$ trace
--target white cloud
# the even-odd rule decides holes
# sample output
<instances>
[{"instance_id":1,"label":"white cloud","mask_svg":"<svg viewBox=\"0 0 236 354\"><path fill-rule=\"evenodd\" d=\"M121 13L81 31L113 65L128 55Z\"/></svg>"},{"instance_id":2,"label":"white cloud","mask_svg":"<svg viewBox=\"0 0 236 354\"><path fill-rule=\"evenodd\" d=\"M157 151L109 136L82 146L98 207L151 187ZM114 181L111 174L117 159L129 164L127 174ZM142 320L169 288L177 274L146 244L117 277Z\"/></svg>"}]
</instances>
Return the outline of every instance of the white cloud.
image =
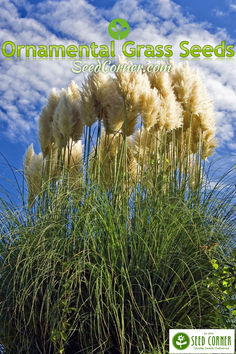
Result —
<instances>
[{"instance_id":1,"label":"white cloud","mask_svg":"<svg viewBox=\"0 0 236 354\"><path fill-rule=\"evenodd\" d=\"M99 9L84 0L41 1L37 4L29 4L27 0L11 2L7 0L2 0L0 24L0 42L11 40L19 44L25 43L40 44L52 44L61 43L65 45L72 43L89 43L94 40L97 44L108 43L110 39L107 30L108 23L112 18L122 17L128 20L131 28L129 39L141 44L172 44L176 60L179 61L179 44L183 39L190 42L189 46L196 44L202 45L209 44L215 46L226 40L227 44L235 42L235 38L231 38L225 29L214 29L214 34L210 32L211 25L206 23L197 23L191 16L185 17L181 7L172 1L168 0L156 0L143 3L137 0L130 0L128 4L125 0L117 0L111 9ZM52 87L62 88L67 86L71 78L80 81L84 78L80 75L75 76L71 71L71 60L5 60L1 59L0 105L0 120L8 123L7 134L11 137L30 141L36 138L37 117ZM191 65L199 67L211 96L215 103L219 142L223 146L234 147L236 108L236 72L235 59L215 59L192 61ZM24 7L27 15L22 19L17 9L18 6ZM231 9L236 8L236 4L231 3ZM122 41L116 45L121 50Z\"/></svg>"},{"instance_id":2,"label":"white cloud","mask_svg":"<svg viewBox=\"0 0 236 354\"><path fill-rule=\"evenodd\" d=\"M225 13L222 11L218 9L214 9L213 11L216 16L220 17L225 16Z\"/></svg>"},{"instance_id":3,"label":"white cloud","mask_svg":"<svg viewBox=\"0 0 236 354\"><path fill-rule=\"evenodd\" d=\"M234 12L236 11L236 4L232 3L231 5L230 3L230 10Z\"/></svg>"}]
</instances>

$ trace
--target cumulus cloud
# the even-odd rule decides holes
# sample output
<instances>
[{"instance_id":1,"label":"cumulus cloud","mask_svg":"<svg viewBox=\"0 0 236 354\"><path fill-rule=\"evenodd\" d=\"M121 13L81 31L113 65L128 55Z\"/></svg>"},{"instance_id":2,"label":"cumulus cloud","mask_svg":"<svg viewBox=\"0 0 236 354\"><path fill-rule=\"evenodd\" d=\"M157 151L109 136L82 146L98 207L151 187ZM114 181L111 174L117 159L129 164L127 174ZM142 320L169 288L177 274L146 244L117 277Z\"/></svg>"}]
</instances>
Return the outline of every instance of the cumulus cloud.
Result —
<instances>
[{"instance_id":1,"label":"cumulus cloud","mask_svg":"<svg viewBox=\"0 0 236 354\"><path fill-rule=\"evenodd\" d=\"M194 44L204 45L209 44L216 46L223 40L230 44L235 42L235 38L231 38L225 29L212 29L211 24L197 22L190 16L186 17L183 13L183 9L172 0L157 0L145 2L138 0L130 0L128 6L126 0L117 0L111 8L98 8L84 0L39 1L34 4L26 0L17 1L2 0L0 24L0 42L11 40L18 44L62 44L66 45L74 43L87 44L94 41L98 44L107 44L111 41L107 31L108 24L113 18L122 17L128 20L131 28L129 39L141 44L173 44L174 59L179 62L179 43L183 40L189 40L189 47ZM71 60L17 60L1 58L0 111L0 119L7 128L1 134L7 134L14 139L23 139L30 141L35 139L37 126L36 122L40 111L52 87L61 88L67 86L70 80L74 79L79 83L83 79L82 75L74 75L71 71ZM236 90L236 68L233 59L215 59L201 60L193 60L191 64L200 68L212 98L215 103L219 142L221 146L226 146L231 149L235 146ZM121 50L122 40L117 45L117 52ZM231 2L231 10L233 11L236 4Z\"/></svg>"},{"instance_id":2,"label":"cumulus cloud","mask_svg":"<svg viewBox=\"0 0 236 354\"><path fill-rule=\"evenodd\" d=\"M216 16L220 17L225 16L225 13L222 11L218 9L214 9L213 11Z\"/></svg>"},{"instance_id":3,"label":"cumulus cloud","mask_svg":"<svg viewBox=\"0 0 236 354\"><path fill-rule=\"evenodd\" d=\"M230 10L234 12L236 11L236 2L232 2L230 5Z\"/></svg>"}]
</instances>

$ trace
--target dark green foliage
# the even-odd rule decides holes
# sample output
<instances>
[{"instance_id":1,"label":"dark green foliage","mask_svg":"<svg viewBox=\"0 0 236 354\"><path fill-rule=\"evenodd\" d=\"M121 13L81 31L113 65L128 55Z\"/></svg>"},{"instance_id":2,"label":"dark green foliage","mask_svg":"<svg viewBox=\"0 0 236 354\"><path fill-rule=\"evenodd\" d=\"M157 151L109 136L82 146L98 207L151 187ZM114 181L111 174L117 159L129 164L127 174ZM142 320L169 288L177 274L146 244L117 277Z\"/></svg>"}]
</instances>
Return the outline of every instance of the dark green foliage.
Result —
<instances>
[{"instance_id":1,"label":"dark green foliage","mask_svg":"<svg viewBox=\"0 0 236 354\"><path fill-rule=\"evenodd\" d=\"M232 235L226 225L230 225L230 217L222 217L215 199L215 193L209 194L202 186L196 197L190 193L164 193L154 188L149 190L139 183L130 194L118 190L106 192L96 186L87 186L82 189L75 199L65 185L50 188L37 201L33 209L16 214L5 205L2 212L0 279L0 341L4 346L7 353L66 353L168 353L168 332L170 328L214 328L224 326L226 315L219 305L218 289L213 286L208 286L214 270L210 261L226 254L227 243ZM214 243L213 249L208 246Z\"/></svg>"}]
</instances>

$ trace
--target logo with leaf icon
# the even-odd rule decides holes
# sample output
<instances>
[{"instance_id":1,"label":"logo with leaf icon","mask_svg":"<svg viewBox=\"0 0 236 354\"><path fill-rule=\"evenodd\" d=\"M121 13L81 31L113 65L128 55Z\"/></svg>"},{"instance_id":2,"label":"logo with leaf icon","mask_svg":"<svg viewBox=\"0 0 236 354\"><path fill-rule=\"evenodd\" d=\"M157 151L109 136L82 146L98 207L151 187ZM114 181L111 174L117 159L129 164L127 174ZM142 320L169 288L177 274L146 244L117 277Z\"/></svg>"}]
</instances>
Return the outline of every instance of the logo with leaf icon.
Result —
<instances>
[{"instance_id":1,"label":"logo with leaf icon","mask_svg":"<svg viewBox=\"0 0 236 354\"><path fill-rule=\"evenodd\" d=\"M118 18L111 21L108 27L108 31L111 37L117 40L119 40L123 39L127 37L130 31L129 25L127 21L123 19L119 18Z\"/></svg>"},{"instance_id":2,"label":"logo with leaf icon","mask_svg":"<svg viewBox=\"0 0 236 354\"><path fill-rule=\"evenodd\" d=\"M183 350L187 348L189 346L190 342L190 340L188 335L182 332L180 332L175 334L172 341L175 348L179 350Z\"/></svg>"}]
</instances>

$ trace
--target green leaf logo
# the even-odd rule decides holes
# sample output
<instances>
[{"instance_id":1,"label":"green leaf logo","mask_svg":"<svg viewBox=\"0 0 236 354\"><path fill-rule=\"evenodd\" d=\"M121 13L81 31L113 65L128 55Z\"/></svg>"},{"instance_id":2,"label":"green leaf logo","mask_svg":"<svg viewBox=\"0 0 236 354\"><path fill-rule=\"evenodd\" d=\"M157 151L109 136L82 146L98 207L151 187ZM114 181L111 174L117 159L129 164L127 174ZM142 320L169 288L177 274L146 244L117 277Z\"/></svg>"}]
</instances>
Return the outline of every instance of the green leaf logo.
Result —
<instances>
[{"instance_id":1,"label":"green leaf logo","mask_svg":"<svg viewBox=\"0 0 236 354\"><path fill-rule=\"evenodd\" d=\"M130 31L130 28L128 23L126 20L119 18L118 18L111 21L108 27L108 32L110 36L114 39L119 40L123 39L127 37Z\"/></svg>"},{"instance_id":2,"label":"green leaf logo","mask_svg":"<svg viewBox=\"0 0 236 354\"><path fill-rule=\"evenodd\" d=\"M183 350L187 348L189 346L190 342L189 336L185 333L181 332L175 334L172 341L175 348L179 350Z\"/></svg>"}]
</instances>

